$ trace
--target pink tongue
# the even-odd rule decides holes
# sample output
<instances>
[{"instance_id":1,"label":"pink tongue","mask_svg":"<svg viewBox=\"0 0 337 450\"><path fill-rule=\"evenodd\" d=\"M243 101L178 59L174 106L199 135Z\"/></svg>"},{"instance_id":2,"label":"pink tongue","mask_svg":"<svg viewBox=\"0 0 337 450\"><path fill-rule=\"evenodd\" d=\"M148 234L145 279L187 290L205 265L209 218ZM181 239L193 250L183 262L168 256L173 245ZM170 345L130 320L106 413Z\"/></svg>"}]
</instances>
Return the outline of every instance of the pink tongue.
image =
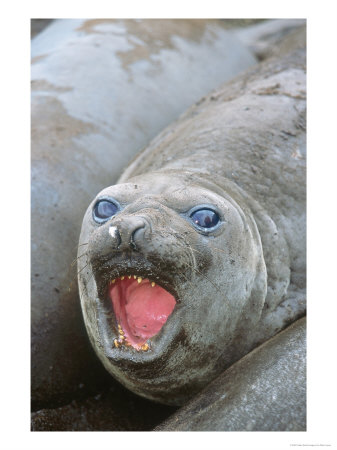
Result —
<instances>
[{"instance_id":1,"label":"pink tongue","mask_svg":"<svg viewBox=\"0 0 337 450\"><path fill-rule=\"evenodd\" d=\"M144 280L141 284L134 288L129 290L126 301L125 309L127 322L133 335L139 337L147 339L158 333L173 310L176 302L173 296L159 286L151 287L149 280Z\"/></svg>"}]
</instances>

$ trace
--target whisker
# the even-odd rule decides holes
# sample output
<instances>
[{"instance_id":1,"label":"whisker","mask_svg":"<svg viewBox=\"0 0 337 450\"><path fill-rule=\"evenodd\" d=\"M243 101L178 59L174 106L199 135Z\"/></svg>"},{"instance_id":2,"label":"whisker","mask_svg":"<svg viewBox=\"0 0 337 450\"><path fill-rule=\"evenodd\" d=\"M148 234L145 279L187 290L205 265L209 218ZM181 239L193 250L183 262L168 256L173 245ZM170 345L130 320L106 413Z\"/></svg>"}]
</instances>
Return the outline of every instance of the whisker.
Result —
<instances>
[{"instance_id":1,"label":"whisker","mask_svg":"<svg viewBox=\"0 0 337 450\"><path fill-rule=\"evenodd\" d=\"M72 270L76 263L79 259L80 258L88 254L85 251L84 253L76 257L69 265L67 271L67 276L69 284L68 287L68 291L71 291L74 282L77 278L78 272L73 276L72 277L73 270ZM85 245L87 244L82 244Z\"/></svg>"},{"instance_id":2,"label":"whisker","mask_svg":"<svg viewBox=\"0 0 337 450\"><path fill-rule=\"evenodd\" d=\"M193 230L190 231L188 231L184 232L184 235L179 235L178 233L174 232L174 233L177 237L181 237L183 240L183 236L187 234L191 234L196 232ZM227 254L228 253L224 250L211 245L210 243L206 244L211 248L215 250L217 250L221 252L223 252ZM192 249L196 250L195 248ZM197 243L196 245L198 245ZM201 245L200 243L199 245Z\"/></svg>"},{"instance_id":3,"label":"whisker","mask_svg":"<svg viewBox=\"0 0 337 450\"><path fill-rule=\"evenodd\" d=\"M190 267L193 270L201 276L205 278L209 283L211 283L216 290L221 293L219 286L218 286L211 281L206 275L201 272L195 267L186 263L186 265ZM191 251L191 252L193 256L193 251L199 251L192 247L190 243L186 242L183 235L176 234L170 227L169 229L173 231L176 236L177 237L181 238L186 245L188 246Z\"/></svg>"},{"instance_id":4,"label":"whisker","mask_svg":"<svg viewBox=\"0 0 337 450\"><path fill-rule=\"evenodd\" d=\"M75 250L76 250L80 247L85 246L83 245L88 245L89 243L90 242L85 242L87 243L77 244L73 247L72 246L72 251Z\"/></svg>"},{"instance_id":5,"label":"whisker","mask_svg":"<svg viewBox=\"0 0 337 450\"><path fill-rule=\"evenodd\" d=\"M78 271L77 272L73 278L72 279L68 288L68 291L71 291L71 289L75 280L77 280L78 275L87 267L88 267L89 263L89 261L87 264Z\"/></svg>"},{"instance_id":6,"label":"whisker","mask_svg":"<svg viewBox=\"0 0 337 450\"><path fill-rule=\"evenodd\" d=\"M213 246L209 244L208 244L210 248L215 249L213 250L218 250L219 251L227 254L228 252L224 250Z\"/></svg>"},{"instance_id":7,"label":"whisker","mask_svg":"<svg viewBox=\"0 0 337 450\"><path fill-rule=\"evenodd\" d=\"M77 272L76 276L78 276L84 269L88 267L89 263L89 261L87 264L78 271Z\"/></svg>"},{"instance_id":8,"label":"whisker","mask_svg":"<svg viewBox=\"0 0 337 450\"><path fill-rule=\"evenodd\" d=\"M208 241L207 247L208 246L213 249L216 250L221 251L219 252L223 252L227 254L228 253L224 250L211 245ZM194 231L190 231L188 232L184 232L184 234L189 234L194 233ZM202 245L200 244L195 244L198 245Z\"/></svg>"},{"instance_id":9,"label":"whisker","mask_svg":"<svg viewBox=\"0 0 337 450\"><path fill-rule=\"evenodd\" d=\"M197 269L195 268L192 267L194 266L189 266L189 267L201 276L205 278L208 282L212 284L215 289L220 293L221 293L219 286L218 286L211 281L208 277Z\"/></svg>"},{"instance_id":10,"label":"whisker","mask_svg":"<svg viewBox=\"0 0 337 450\"><path fill-rule=\"evenodd\" d=\"M204 253L191 246L190 244L186 243L187 242L183 239L184 238L180 236L176 236L182 239L188 247L194 251L200 253L198 254L204 255Z\"/></svg>"},{"instance_id":11,"label":"whisker","mask_svg":"<svg viewBox=\"0 0 337 450\"><path fill-rule=\"evenodd\" d=\"M72 262L70 266L71 267L73 267L75 265L79 258L83 257L83 256L87 255L87 252L84 253L76 257Z\"/></svg>"}]
</instances>

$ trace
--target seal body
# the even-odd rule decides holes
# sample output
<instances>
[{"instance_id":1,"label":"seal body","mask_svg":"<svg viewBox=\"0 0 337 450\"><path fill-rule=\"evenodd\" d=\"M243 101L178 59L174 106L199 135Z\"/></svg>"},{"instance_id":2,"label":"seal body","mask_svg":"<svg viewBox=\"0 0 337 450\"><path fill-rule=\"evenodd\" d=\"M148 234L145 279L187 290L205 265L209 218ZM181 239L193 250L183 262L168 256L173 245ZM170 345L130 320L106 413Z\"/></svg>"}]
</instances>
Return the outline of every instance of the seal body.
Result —
<instances>
[{"instance_id":1,"label":"seal body","mask_svg":"<svg viewBox=\"0 0 337 450\"><path fill-rule=\"evenodd\" d=\"M107 378L88 342L79 304L76 273L72 265L77 253L77 243L84 212L93 195L107 185L116 182L122 169L143 146L188 107L209 91L256 62L251 52L216 20L100 20L69 19L55 21L32 40L32 295L32 401L34 410L68 403L76 397L98 391Z\"/></svg>"},{"instance_id":2,"label":"seal body","mask_svg":"<svg viewBox=\"0 0 337 450\"><path fill-rule=\"evenodd\" d=\"M157 427L155 431L306 431L306 319L302 318L242 358L223 373L185 406L180 409Z\"/></svg>"},{"instance_id":3,"label":"seal body","mask_svg":"<svg viewBox=\"0 0 337 450\"><path fill-rule=\"evenodd\" d=\"M305 51L298 50L280 59L271 59L212 93L159 135L128 167L117 184L101 191L88 208L82 226L79 251L79 282L82 308L89 337L99 357L109 372L132 391L151 399L170 404L182 404L234 362L305 313ZM152 282L160 287L157 298L151 291ZM170 309L169 294L174 299Z\"/></svg>"}]
</instances>

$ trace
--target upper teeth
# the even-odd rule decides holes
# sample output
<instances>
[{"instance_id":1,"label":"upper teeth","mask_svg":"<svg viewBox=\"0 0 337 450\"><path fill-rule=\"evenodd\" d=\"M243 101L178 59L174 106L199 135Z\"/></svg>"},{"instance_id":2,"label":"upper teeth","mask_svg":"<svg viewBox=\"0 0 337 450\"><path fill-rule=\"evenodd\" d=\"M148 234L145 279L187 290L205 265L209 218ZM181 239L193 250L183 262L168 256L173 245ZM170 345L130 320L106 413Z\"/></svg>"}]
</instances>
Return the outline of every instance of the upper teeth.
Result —
<instances>
[{"instance_id":1,"label":"upper teeth","mask_svg":"<svg viewBox=\"0 0 337 450\"><path fill-rule=\"evenodd\" d=\"M133 275L133 278L138 280L136 281L139 283L141 283L143 280L143 278L135 275ZM151 287L153 287L157 284L153 281L150 281ZM116 281L116 279L113 279L109 282L112 284L114 284ZM124 280L126 277L127 276L122 276L121 275L120 280ZM130 279L131 279L132 275L128 275L127 278Z\"/></svg>"}]
</instances>

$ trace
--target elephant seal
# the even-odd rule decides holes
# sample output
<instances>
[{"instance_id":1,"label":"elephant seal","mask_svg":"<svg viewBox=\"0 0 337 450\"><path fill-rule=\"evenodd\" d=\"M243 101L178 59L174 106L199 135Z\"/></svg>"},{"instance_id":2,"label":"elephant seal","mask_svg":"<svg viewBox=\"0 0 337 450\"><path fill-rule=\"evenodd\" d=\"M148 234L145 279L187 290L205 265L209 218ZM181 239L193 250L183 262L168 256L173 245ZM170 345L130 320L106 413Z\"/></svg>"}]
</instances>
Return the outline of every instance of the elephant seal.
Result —
<instances>
[{"instance_id":1,"label":"elephant seal","mask_svg":"<svg viewBox=\"0 0 337 450\"><path fill-rule=\"evenodd\" d=\"M36 410L64 405L77 398L93 394L111 379L101 366L90 346L83 323L79 302L76 276L71 263L76 259L77 243L84 212L93 195L107 185L116 182L122 170L139 150L194 102L214 88L257 62L254 56L219 20L157 20L65 19L54 21L32 40L32 237L32 281L31 285L32 361L32 409ZM190 70L194 75L191 81Z\"/></svg>"},{"instance_id":2,"label":"elephant seal","mask_svg":"<svg viewBox=\"0 0 337 450\"><path fill-rule=\"evenodd\" d=\"M305 313L305 50L298 49L280 59L273 58L252 69L203 99L171 126L164 130L129 166L116 184L101 191L89 206L83 220L78 257L79 286L83 315L91 343L107 370L124 385L136 393L159 402L178 405L183 404L229 366Z\"/></svg>"}]
</instances>

